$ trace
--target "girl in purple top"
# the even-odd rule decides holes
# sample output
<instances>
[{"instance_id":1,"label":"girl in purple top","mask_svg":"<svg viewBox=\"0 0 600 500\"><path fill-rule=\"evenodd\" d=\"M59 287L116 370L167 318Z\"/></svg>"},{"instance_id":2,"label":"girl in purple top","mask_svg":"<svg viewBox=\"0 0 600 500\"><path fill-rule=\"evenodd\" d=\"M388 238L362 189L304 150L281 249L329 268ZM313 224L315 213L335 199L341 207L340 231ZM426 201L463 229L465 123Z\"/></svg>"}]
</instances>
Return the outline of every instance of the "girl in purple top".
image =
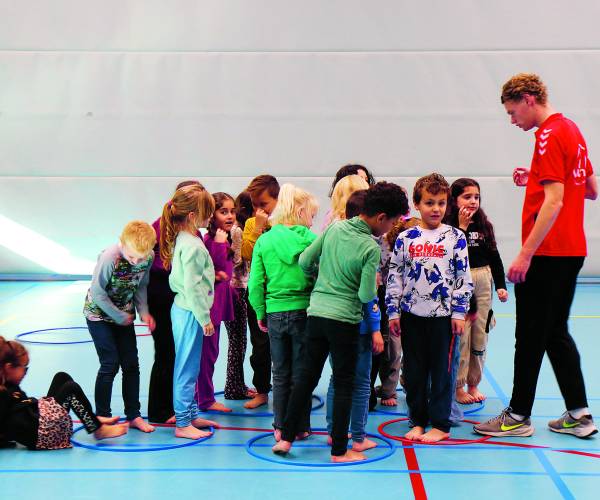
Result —
<instances>
[{"instance_id":1,"label":"girl in purple top","mask_svg":"<svg viewBox=\"0 0 600 500\"><path fill-rule=\"evenodd\" d=\"M230 233L236 221L234 198L225 193L219 192L212 195L215 201L215 212L209 223L208 232L205 236L204 241L214 264L215 272L215 282L214 301L210 312L211 320L215 331L214 335L204 338L201 357L201 366L196 388L196 400L201 411L209 411L231 412L229 408L215 400L214 393L213 379L214 368L219 352L219 338L220 322L225 321L232 321L234 317L234 308L235 292L230 283L233 271L233 253Z\"/></svg>"}]
</instances>

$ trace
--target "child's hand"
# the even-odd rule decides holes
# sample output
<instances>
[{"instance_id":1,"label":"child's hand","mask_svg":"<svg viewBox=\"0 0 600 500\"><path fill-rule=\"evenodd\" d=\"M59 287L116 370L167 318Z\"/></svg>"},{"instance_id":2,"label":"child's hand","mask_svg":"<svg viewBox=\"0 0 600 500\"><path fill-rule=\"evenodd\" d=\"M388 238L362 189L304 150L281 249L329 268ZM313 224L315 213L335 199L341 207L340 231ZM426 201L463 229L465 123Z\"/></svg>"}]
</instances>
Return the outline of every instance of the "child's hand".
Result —
<instances>
[{"instance_id":1,"label":"child's hand","mask_svg":"<svg viewBox=\"0 0 600 500\"><path fill-rule=\"evenodd\" d=\"M464 207L459 210L458 218L459 216L459 226L461 229L466 230L471 222L473 216L475 212L472 211L467 208L468 207Z\"/></svg>"},{"instance_id":2,"label":"child's hand","mask_svg":"<svg viewBox=\"0 0 600 500\"><path fill-rule=\"evenodd\" d=\"M514 169L513 174L513 180L516 186L522 187L527 186L530 169L521 167L519 167Z\"/></svg>"},{"instance_id":3,"label":"child's hand","mask_svg":"<svg viewBox=\"0 0 600 500\"><path fill-rule=\"evenodd\" d=\"M217 243L223 243L227 242L228 234L227 232L221 229L217 229L215 234L214 241Z\"/></svg>"},{"instance_id":4,"label":"child's hand","mask_svg":"<svg viewBox=\"0 0 600 500\"><path fill-rule=\"evenodd\" d=\"M401 333L400 321L399 317L395 319L390 319L389 322L389 326L390 334L396 337L399 337Z\"/></svg>"},{"instance_id":5,"label":"child's hand","mask_svg":"<svg viewBox=\"0 0 600 500\"><path fill-rule=\"evenodd\" d=\"M258 233L262 233L264 230L266 226L268 220L269 214L262 209L261 210L260 208L256 210L255 217L255 232Z\"/></svg>"},{"instance_id":6,"label":"child's hand","mask_svg":"<svg viewBox=\"0 0 600 500\"><path fill-rule=\"evenodd\" d=\"M509 296L508 291L505 289L498 289L497 291L497 295L499 299L501 302L505 302L508 300Z\"/></svg>"},{"instance_id":7,"label":"child's hand","mask_svg":"<svg viewBox=\"0 0 600 500\"><path fill-rule=\"evenodd\" d=\"M229 279L229 275L226 272L222 271L218 271L215 275L215 281L217 282L226 281Z\"/></svg>"},{"instance_id":8,"label":"child's hand","mask_svg":"<svg viewBox=\"0 0 600 500\"><path fill-rule=\"evenodd\" d=\"M456 319L452 318L454 319L451 319L452 333L459 336L463 334L465 325L465 320Z\"/></svg>"},{"instance_id":9,"label":"child's hand","mask_svg":"<svg viewBox=\"0 0 600 500\"><path fill-rule=\"evenodd\" d=\"M372 333L372 352L375 354L379 354L383 352L384 348L384 341L382 335L380 331L376 331Z\"/></svg>"},{"instance_id":10,"label":"child's hand","mask_svg":"<svg viewBox=\"0 0 600 500\"><path fill-rule=\"evenodd\" d=\"M214 327L211 321L209 323L203 326L204 337L205 336L212 336L214 333Z\"/></svg>"},{"instance_id":11,"label":"child's hand","mask_svg":"<svg viewBox=\"0 0 600 500\"><path fill-rule=\"evenodd\" d=\"M382 284L383 284L381 272L377 272L376 275L376 283L378 289Z\"/></svg>"},{"instance_id":12,"label":"child's hand","mask_svg":"<svg viewBox=\"0 0 600 500\"><path fill-rule=\"evenodd\" d=\"M268 331L268 330L267 324L264 319L260 319L262 320L258 320L258 324L259 328L262 332L267 333Z\"/></svg>"},{"instance_id":13,"label":"child's hand","mask_svg":"<svg viewBox=\"0 0 600 500\"><path fill-rule=\"evenodd\" d=\"M141 318L142 322L148 325L149 330L152 332L156 327L156 323L152 315L148 313L149 314L142 315Z\"/></svg>"},{"instance_id":14,"label":"child's hand","mask_svg":"<svg viewBox=\"0 0 600 500\"><path fill-rule=\"evenodd\" d=\"M135 315L129 314L128 314L126 319L121 323L121 325L126 326L128 326L134 323L135 317Z\"/></svg>"}]
</instances>

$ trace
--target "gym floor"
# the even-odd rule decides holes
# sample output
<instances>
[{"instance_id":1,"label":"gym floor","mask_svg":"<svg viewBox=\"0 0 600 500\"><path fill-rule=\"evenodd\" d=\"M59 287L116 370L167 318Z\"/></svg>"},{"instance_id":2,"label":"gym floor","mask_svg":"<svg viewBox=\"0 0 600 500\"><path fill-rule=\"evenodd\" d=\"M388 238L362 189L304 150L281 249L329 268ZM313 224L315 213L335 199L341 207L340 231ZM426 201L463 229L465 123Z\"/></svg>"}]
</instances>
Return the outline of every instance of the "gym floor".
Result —
<instances>
[{"instance_id":1,"label":"gym floor","mask_svg":"<svg viewBox=\"0 0 600 500\"><path fill-rule=\"evenodd\" d=\"M473 495L491 500L498 498L597 498L600 482L600 434L586 440L550 432L545 423L565 411L550 364L545 360L542 367L532 419L537 432L531 438L488 439L481 441L467 421L452 430L451 441L436 445L409 445L380 435L400 436L407 430L403 392L398 393L398 407L369 414L368 429L379 446L368 452L368 462L343 466L331 465L324 435L317 433L295 447L287 459L273 455L270 408L261 408L253 412L242 408L242 402L228 401L235 415L209 415L222 426L204 442L184 442L174 438L171 428L160 427L148 436L132 429L125 438L96 442L83 431L74 432L74 449L57 451L0 450L2 498L107 498L116 499L157 498L241 498L332 499L354 497L397 498L463 498ZM30 370L22 385L29 395L44 396L54 372L67 371L79 382L92 401L98 361L81 312L88 282L72 282L0 282L0 334L11 340L21 334L30 353ZM498 324L490 334L486 374L480 388L489 397L484 405L465 406L468 421L485 421L506 407L511 394L514 341L514 300L512 294L508 304L494 303ZM594 339L600 323L600 285L580 284L571 313L571 331L580 350L591 410L600 418L600 346ZM153 343L144 326L137 327L141 372L141 411L146 409L149 374L153 359ZM329 375L328 366L315 393L312 425L316 430L326 425L321 399L325 396ZM221 390L224 385L227 338L223 328L220 357L215 372L215 387ZM118 375L113 390L113 414L122 414L123 406ZM249 364L246 368L247 383L252 379Z\"/></svg>"}]
</instances>

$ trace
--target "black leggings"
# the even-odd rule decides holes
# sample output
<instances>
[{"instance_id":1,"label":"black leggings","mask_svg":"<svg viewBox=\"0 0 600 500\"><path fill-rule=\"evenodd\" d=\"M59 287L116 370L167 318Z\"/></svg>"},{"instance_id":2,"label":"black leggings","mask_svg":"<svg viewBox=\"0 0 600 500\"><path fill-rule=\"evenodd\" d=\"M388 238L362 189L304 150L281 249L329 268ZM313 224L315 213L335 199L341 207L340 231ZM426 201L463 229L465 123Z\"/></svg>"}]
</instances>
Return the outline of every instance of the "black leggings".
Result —
<instances>
[{"instance_id":1,"label":"black leggings","mask_svg":"<svg viewBox=\"0 0 600 500\"><path fill-rule=\"evenodd\" d=\"M92 433L99 429L101 424L92 409L91 403L84 393L81 387L66 373L62 372L58 372L54 377L50 386L47 396L52 398L68 412L72 410L81 421L88 433Z\"/></svg>"}]
</instances>

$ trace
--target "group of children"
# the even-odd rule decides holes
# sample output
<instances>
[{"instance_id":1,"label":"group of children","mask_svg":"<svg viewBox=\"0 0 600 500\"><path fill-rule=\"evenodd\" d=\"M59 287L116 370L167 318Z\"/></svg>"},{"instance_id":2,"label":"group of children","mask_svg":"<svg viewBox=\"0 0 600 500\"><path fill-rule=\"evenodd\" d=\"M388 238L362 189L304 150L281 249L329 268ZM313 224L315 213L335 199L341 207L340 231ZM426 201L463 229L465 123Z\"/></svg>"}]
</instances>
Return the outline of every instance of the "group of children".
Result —
<instances>
[{"instance_id":1,"label":"group of children","mask_svg":"<svg viewBox=\"0 0 600 500\"><path fill-rule=\"evenodd\" d=\"M57 375L45 399L28 398L18 386L27 371L28 354L21 344L0 338L0 440L20 442L32 448L53 448L41 438L50 418L65 421L60 447L68 446L68 412L71 408L98 439L120 435L132 428L151 433L155 428L141 418L139 398L139 366L134 325L135 311L152 332L156 352L150 383L148 412L150 421L175 424L175 436L194 440L207 436L216 423L199 417L200 411L232 411L214 398L213 374L219 351L220 324L224 322L229 339L224 399L246 399L249 410L265 404L272 389L276 453L287 454L295 440L310 436L311 397L328 356L333 371L327 396L327 423L333 462L364 460L364 451L377 446L365 434L368 413L380 396L382 405L395 405L398 380L405 389L411 428L406 438L431 443L449 438L452 402L471 403L486 398L478 389L486 352L487 334L493 326L491 289L494 283L500 300L508 300L502 264L496 246L493 228L480 206L480 188L474 179L458 179L451 187L439 173L419 178L411 198L421 218L410 218L406 190L392 183L375 182L370 172L362 165L348 165L339 170L331 190L332 205L320 236L310 231L319 205L313 195L291 184L280 186L275 176L258 175L237 198L225 193L209 194L197 180L181 183L153 225L138 221L127 224L118 243L100 253L83 309L100 363L95 386L95 415L82 390L65 374ZM117 423L110 406L113 381L120 367L127 424ZM245 385L243 368L247 326L250 332L254 390ZM382 382L380 389L373 386L378 373ZM348 428L354 444L348 450Z\"/></svg>"}]
</instances>

